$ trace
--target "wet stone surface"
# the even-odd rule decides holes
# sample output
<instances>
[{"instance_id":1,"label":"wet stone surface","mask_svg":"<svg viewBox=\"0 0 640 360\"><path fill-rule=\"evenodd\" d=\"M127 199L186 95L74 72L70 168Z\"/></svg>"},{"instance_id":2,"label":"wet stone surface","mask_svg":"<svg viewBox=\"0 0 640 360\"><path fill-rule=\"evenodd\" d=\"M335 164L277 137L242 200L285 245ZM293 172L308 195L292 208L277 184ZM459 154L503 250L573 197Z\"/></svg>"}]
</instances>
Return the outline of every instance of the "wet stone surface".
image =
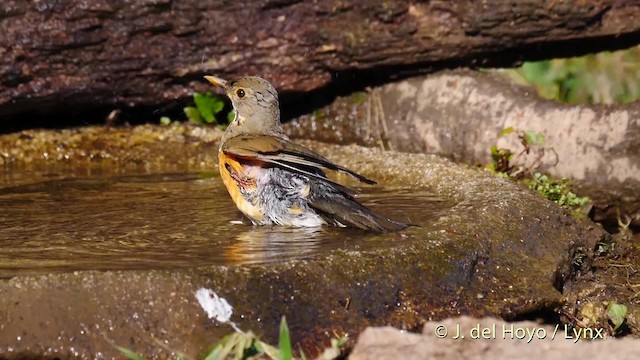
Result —
<instances>
[{"instance_id":1,"label":"wet stone surface","mask_svg":"<svg viewBox=\"0 0 640 360\"><path fill-rule=\"evenodd\" d=\"M376 236L342 229L322 229L317 235L300 234L297 230L253 227L229 222L241 218L216 179L214 159L220 132L188 127L175 128L146 126L130 129L89 128L56 132L31 132L0 137L3 171L1 182L0 273L0 355L10 358L33 355L65 358L77 355L88 358L117 355L109 340L149 356L168 357L173 350L195 356L232 329L210 321L193 296L199 287L211 288L235 307L232 319L243 329L262 334L267 341L276 342L279 319L285 314L295 341L312 354L337 335L350 334L352 338L367 326L388 324L408 330L419 330L425 321L459 314L490 315L511 319L562 305L561 288L571 272L572 252L578 247L591 248L606 235L592 223L576 221L556 206L518 185L483 172L464 168L436 156L388 152L352 146L334 146L312 142L302 142L333 160L380 181L378 187L363 188L362 201L392 217L420 225L403 232Z\"/></svg>"}]
</instances>

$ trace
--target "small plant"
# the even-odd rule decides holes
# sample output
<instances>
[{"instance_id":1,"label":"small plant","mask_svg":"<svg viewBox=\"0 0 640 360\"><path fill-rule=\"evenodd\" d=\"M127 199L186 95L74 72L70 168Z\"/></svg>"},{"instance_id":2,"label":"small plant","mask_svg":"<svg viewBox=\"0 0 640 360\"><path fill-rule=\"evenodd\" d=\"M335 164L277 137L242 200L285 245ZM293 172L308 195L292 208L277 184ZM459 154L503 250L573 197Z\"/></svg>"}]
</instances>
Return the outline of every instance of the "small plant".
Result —
<instances>
[{"instance_id":1,"label":"small plant","mask_svg":"<svg viewBox=\"0 0 640 360\"><path fill-rule=\"evenodd\" d=\"M127 348L111 343L111 345L119 351L120 351L122 355L126 358L130 360L144 360L144 358L136 353L136 352Z\"/></svg>"},{"instance_id":2,"label":"small plant","mask_svg":"<svg viewBox=\"0 0 640 360\"><path fill-rule=\"evenodd\" d=\"M616 334L625 321L628 309L625 305L621 304L617 304L616 302L612 301L609 305L607 309L607 315L613 326L613 330Z\"/></svg>"},{"instance_id":3,"label":"small plant","mask_svg":"<svg viewBox=\"0 0 640 360\"><path fill-rule=\"evenodd\" d=\"M500 148L496 145L491 147L491 151L492 163L488 164L487 168L499 174L505 174L514 178L522 178L524 175L531 174L540 164L547 151L556 152L551 148L545 147L545 139L543 134L532 131L527 131L517 130L512 127L507 127L499 132L497 136L498 138L507 136L511 134L516 135L519 142L522 147L521 151L517 153L505 148ZM526 166L516 166L512 163L514 159L531 154L535 155L534 161L530 164Z\"/></svg>"},{"instance_id":4,"label":"small plant","mask_svg":"<svg viewBox=\"0 0 640 360\"><path fill-rule=\"evenodd\" d=\"M537 191L539 194L563 207L574 211L574 215L580 214L579 210L583 207L591 202L590 197L580 197L571 191L567 181L553 179L552 177L539 173L535 173L533 179L530 180L528 185L530 189Z\"/></svg>"},{"instance_id":5,"label":"small plant","mask_svg":"<svg viewBox=\"0 0 640 360\"><path fill-rule=\"evenodd\" d=\"M551 151L555 156L556 163L559 159L554 149L545 147L545 139L543 134L530 131L523 131L508 127L498 132L498 138L512 134L516 135L523 149L517 153L505 148L500 148L496 145L491 147L492 162L485 166L499 176L522 181L531 189L536 191L541 195L563 207L573 211L573 216L582 217L587 213L580 211L592 201L587 197L580 197L571 191L568 182L564 180L557 180L549 176L534 171L540 164L547 151ZM526 165L514 165L513 160L526 154L534 154L533 162Z\"/></svg>"},{"instance_id":6,"label":"small plant","mask_svg":"<svg viewBox=\"0 0 640 360\"><path fill-rule=\"evenodd\" d=\"M213 346L213 348L202 358L208 360L229 359L240 360L252 358L258 358L263 355L274 360L292 360L292 350L288 326L287 326L284 316L281 321L278 349L262 341L251 332L236 332L226 336Z\"/></svg>"},{"instance_id":7,"label":"small plant","mask_svg":"<svg viewBox=\"0 0 640 360\"><path fill-rule=\"evenodd\" d=\"M292 350L290 336L288 327L286 321L285 317L283 315L281 322L279 336L279 359L284 360L288 360L292 359Z\"/></svg>"},{"instance_id":8,"label":"small plant","mask_svg":"<svg viewBox=\"0 0 640 360\"><path fill-rule=\"evenodd\" d=\"M215 124L224 127L233 121L235 117L234 109L224 115L223 111L225 104L223 97L209 92L203 94L195 92L193 96L194 104L196 106L188 106L183 108L183 111L188 120L193 123L201 125ZM178 125L179 121L173 121L169 116L164 116L160 118L160 124L165 126L174 125Z\"/></svg>"},{"instance_id":9,"label":"small plant","mask_svg":"<svg viewBox=\"0 0 640 360\"><path fill-rule=\"evenodd\" d=\"M491 152L492 162L488 166L490 169L498 173L502 173L506 174L512 169L511 162L514 156L514 153L508 149L502 148L498 148L496 144L491 147Z\"/></svg>"},{"instance_id":10,"label":"small plant","mask_svg":"<svg viewBox=\"0 0 640 360\"><path fill-rule=\"evenodd\" d=\"M587 257L587 255L583 247L577 247L574 252L573 256L572 261L573 268L577 270L583 267L584 262Z\"/></svg>"},{"instance_id":11,"label":"small plant","mask_svg":"<svg viewBox=\"0 0 640 360\"><path fill-rule=\"evenodd\" d=\"M183 110L189 121L198 124L210 124L215 123L222 124L221 117L219 114L223 109L225 104L222 97L208 92L204 94L196 92L193 96L195 106L189 106L184 108Z\"/></svg>"},{"instance_id":12,"label":"small plant","mask_svg":"<svg viewBox=\"0 0 640 360\"><path fill-rule=\"evenodd\" d=\"M281 321L278 348L261 341L253 332L235 332L225 336L211 347L201 358L205 360L220 360L224 359L243 360L264 357L275 360L293 360L292 349L289 331L284 316ZM144 360L144 357L129 349L113 344L112 345L126 358L132 360ZM181 358L188 360L189 358L182 354ZM304 354L301 350L301 357L305 358Z\"/></svg>"},{"instance_id":13,"label":"small plant","mask_svg":"<svg viewBox=\"0 0 640 360\"><path fill-rule=\"evenodd\" d=\"M556 180L546 175L539 173L535 173L534 177L529 184L529 188L536 191L543 196L548 199L555 202L561 206L568 207L579 207L588 204L590 200L588 197L579 197L569 189L569 186L566 181Z\"/></svg>"},{"instance_id":14,"label":"small plant","mask_svg":"<svg viewBox=\"0 0 640 360\"><path fill-rule=\"evenodd\" d=\"M277 348L262 341L250 331L244 333L231 319L233 309L226 299L220 297L210 289L202 288L196 291L196 298L211 320L231 326L235 332L225 336L211 347L201 358L207 360L229 359L240 360L262 358L267 358L275 360L294 360L289 329L284 315L281 320L279 332L279 340ZM332 339L330 348L326 349L323 355L322 359L336 359L342 354L341 347L346 343L346 337L339 339ZM107 339L110 344L130 360L143 360L144 358L132 350L117 345ZM189 360L189 357L182 353L178 353L180 359ZM305 355L300 348L300 359L307 360ZM161 342L157 343L161 346L166 346Z\"/></svg>"}]
</instances>

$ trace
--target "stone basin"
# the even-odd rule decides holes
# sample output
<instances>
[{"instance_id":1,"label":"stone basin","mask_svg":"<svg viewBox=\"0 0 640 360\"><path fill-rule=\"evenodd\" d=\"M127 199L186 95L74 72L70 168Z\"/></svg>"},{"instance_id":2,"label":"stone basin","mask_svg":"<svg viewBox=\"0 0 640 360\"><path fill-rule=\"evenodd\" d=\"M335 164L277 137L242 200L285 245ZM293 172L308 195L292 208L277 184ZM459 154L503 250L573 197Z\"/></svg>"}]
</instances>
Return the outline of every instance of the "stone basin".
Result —
<instances>
[{"instance_id":1,"label":"stone basin","mask_svg":"<svg viewBox=\"0 0 640 360\"><path fill-rule=\"evenodd\" d=\"M378 150L354 146L338 146L309 141L301 142L333 160L379 181L379 187L363 188L363 201L395 218L420 225L399 233L375 235L340 229L323 229L316 242L305 244L311 236L280 228L259 228L227 222L242 218L216 183L215 160L220 130L186 126L168 127L146 126L119 129L95 127L55 131L27 131L0 137L0 163L3 168L0 192L0 211L14 215L0 217L0 310L0 357L110 358L118 355L111 342L151 357L166 358L179 351L195 357L232 329L209 319L194 297L196 289L206 286L228 300L235 310L232 319L240 328L256 332L269 342L276 343L280 317L286 316L294 341L309 353L316 353L337 336L348 335L353 339L366 326L390 325L407 330L419 330L425 322L460 314L520 319L561 306L563 285L572 272L571 263L575 249L590 249L607 234L591 222L575 220L556 205L517 184L484 171L462 167L440 157ZM45 196L62 196L87 187L96 197L123 192L123 202L138 195L125 185L135 181L164 186L163 195L176 205L160 211L163 230L144 234L142 216L140 231L122 231L117 222L95 221L100 209L77 214L76 220L47 232L46 217L25 224L44 226L41 234L16 227L22 217L29 220L31 205L18 212L16 199L37 204ZM96 233L109 244L122 244L118 251L99 262L80 261L83 246L90 256L105 253L90 247ZM213 231L221 229L216 236L199 236L199 248L184 248L177 239L162 238L162 233ZM38 257L24 254L50 251L43 233L53 239L64 233L63 249ZM155 261L137 254L140 244L154 245L156 237L160 243ZM132 217L126 206L113 216L113 220ZM64 219L66 207L52 207ZM74 228L85 229L74 243ZM169 185L188 184L186 191ZM182 216L195 219L192 228ZM94 220L95 234L86 226ZM224 204L206 209L208 202ZM281 247L264 246L276 242Z\"/></svg>"}]
</instances>

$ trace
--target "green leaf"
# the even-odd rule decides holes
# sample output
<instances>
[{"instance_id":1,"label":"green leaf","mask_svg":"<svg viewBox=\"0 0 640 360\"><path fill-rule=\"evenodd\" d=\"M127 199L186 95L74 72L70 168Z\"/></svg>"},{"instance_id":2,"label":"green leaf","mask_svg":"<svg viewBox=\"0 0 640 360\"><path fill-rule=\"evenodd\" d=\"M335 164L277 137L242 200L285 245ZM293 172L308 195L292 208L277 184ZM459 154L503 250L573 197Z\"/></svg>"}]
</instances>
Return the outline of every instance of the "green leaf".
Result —
<instances>
[{"instance_id":1,"label":"green leaf","mask_svg":"<svg viewBox=\"0 0 640 360\"><path fill-rule=\"evenodd\" d=\"M129 349L115 344L110 344L114 347L119 351L127 358L131 360L144 360L144 358L133 351Z\"/></svg>"},{"instance_id":2,"label":"green leaf","mask_svg":"<svg viewBox=\"0 0 640 360\"><path fill-rule=\"evenodd\" d=\"M185 114L189 121L198 124L203 124L203 121L201 116L200 113L197 108L193 107L185 107L183 110Z\"/></svg>"},{"instance_id":3,"label":"green leaf","mask_svg":"<svg viewBox=\"0 0 640 360\"><path fill-rule=\"evenodd\" d=\"M239 337L238 342L235 346L234 360L235 359L243 359L243 356L246 350L252 346L254 339L253 337L249 337L245 336L240 338Z\"/></svg>"},{"instance_id":4,"label":"green leaf","mask_svg":"<svg viewBox=\"0 0 640 360\"><path fill-rule=\"evenodd\" d=\"M303 348L299 347L299 351L301 360L308 360L306 355L302 349Z\"/></svg>"},{"instance_id":5,"label":"green leaf","mask_svg":"<svg viewBox=\"0 0 640 360\"><path fill-rule=\"evenodd\" d=\"M292 350L290 336L285 317L283 316L281 321L279 338L279 342L280 360L292 360Z\"/></svg>"},{"instance_id":6,"label":"green leaf","mask_svg":"<svg viewBox=\"0 0 640 360\"><path fill-rule=\"evenodd\" d=\"M274 359L279 359L280 357L280 353L278 349L277 349L273 346L263 342L259 340L258 339L255 343L256 350L260 353L262 353L266 354L269 358Z\"/></svg>"},{"instance_id":7,"label":"green leaf","mask_svg":"<svg viewBox=\"0 0 640 360\"><path fill-rule=\"evenodd\" d=\"M333 347L335 345L335 347L339 348L346 344L348 340L348 336L341 336L340 338L336 339L335 343L334 343L333 339L331 342Z\"/></svg>"},{"instance_id":8,"label":"green leaf","mask_svg":"<svg viewBox=\"0 0 640 360\"><path fill-rule=\"evenodd\" d=\"M182 353L178 353L177 356L178 356L177 359L180 360L190 360L189 356L185 355L187 354Z\"/></svg>"},{"instance_id":9,"label":"green leaf","mask_svg":"<svg viewBox=\"0 0 640 360\"><path fill-rule=\"evenodd\" d=\"M537 135L535 132L531 131L527 131L523 134L524 140L525 140L527 144L534 145L538 144L537 143Z\"/></svg>"},{"instance_id":10,"label":"green leaf","mask_svg":"<svg viewBox=\"0 0 640 360\"><path fill-rule=\"evenodd\" d=\"M218 97L214 96L210 93L203 94L195 92L193 96L195 104L202 117L206 123L211 123L216 122L215 115L222 110L224 106L224 102Z\"/></svg>"},{"instance_id":11,"label":"green leaf","mask_svg":"<svg viewBox=\"0 0 640 360\"><path fill-rule=\"evenodd\" d=\"M508 127L503 129L498 133L498 135L496 136L501 137L506 136L514 131L514 128L512 127Z\"/></svg>"},{"instance_id":12,"label":"green leaf","mask_svg":"<svg viewBox=\"0 0 640 360\"><path fill-rule=\"evenodd\" d=\"M227 115L227 122L229 123L233 122L233 121L235 118L235 110L231 110Z\"/></svg>"},{"instance_id":13,"label":"green leaf","mask_svg":"<svg viewBox=\"0 0 640 360\"><path fill-rule=\"evenodd\" d=\"M614 331L617 331L620 326L624 323L627 313L627 307L622 304L618 304L615 302L611 302L608 307L607 315L611 321L614 326Z\"/></svg>"},{"instance_id":14,"label":"green leaf","mask_svg":"<svg viewBox=\"0 0 640 360\"><path fill-rule=\"evenodd\" d=\"M171 120L170 118L166 116L162 116L160 119L160 124L166 126L171 124Z\"/></svg>"},{"instance_id":15,"label":"green leaf","mask_svg":"<svg viewBox=\"0 0 640 360\"><path fill-rule=\"evenodd\" d=\"M233 333L222 338L211 351L203 358L206 360L213 360L226 359L241 339L238 336L239 333Z\"/></svg>"}]
</instances>

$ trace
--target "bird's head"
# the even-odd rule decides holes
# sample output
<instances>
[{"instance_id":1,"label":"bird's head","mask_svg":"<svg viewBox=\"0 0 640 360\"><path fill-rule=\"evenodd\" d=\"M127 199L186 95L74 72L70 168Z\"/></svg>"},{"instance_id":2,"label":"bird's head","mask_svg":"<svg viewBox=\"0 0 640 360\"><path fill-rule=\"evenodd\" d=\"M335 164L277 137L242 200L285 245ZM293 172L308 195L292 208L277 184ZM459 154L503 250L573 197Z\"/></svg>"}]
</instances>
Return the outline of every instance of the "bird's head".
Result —
<instances>
[{"instance_id":1,"label":"bird's head","mask_svg":"<svg viewBox=\"0 0 640 360\"><path fill-rule=\"evenodd\" d=\"M282 133L282 126L280 122L280 114L277 90L267 81L261 78L252 76L245 76L232 79L227 81L217 77L208 75L204 78L214 85L223 89L231 101L235 112L235 117L228 128L228 132L232 132L236 135L243 134L278 134Z\"/></svg>"}]
</instances>

